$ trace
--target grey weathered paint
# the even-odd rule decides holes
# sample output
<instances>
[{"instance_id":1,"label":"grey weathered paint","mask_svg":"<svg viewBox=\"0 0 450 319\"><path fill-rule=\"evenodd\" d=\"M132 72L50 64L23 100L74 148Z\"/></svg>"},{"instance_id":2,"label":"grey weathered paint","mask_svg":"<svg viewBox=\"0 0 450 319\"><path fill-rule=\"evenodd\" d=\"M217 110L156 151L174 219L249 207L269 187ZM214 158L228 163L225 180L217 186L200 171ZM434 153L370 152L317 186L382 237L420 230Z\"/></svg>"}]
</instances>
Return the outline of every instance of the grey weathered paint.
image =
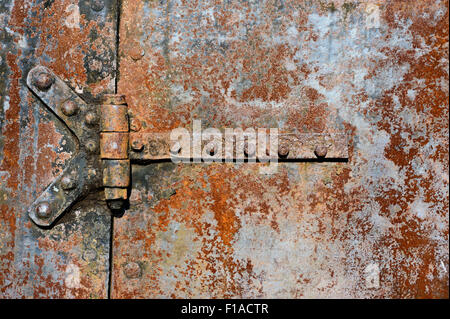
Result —
<instances>
[{"instance_id":1,"label":"grey weathered paint","mask_svg":"<svg viewBox=\"0 0 450 319\"><path fill-rule=\"evenodd\" d=\"M349 163L282 163L275 175L259 175L259 164L187 164L159 163L133 166L130 208L115 220L111 297L280 297L297 298L322 297L429 298L448 297L448 1L274 1L123 1L121 7L119 93L126 94L132 120L140 120L140 133L164 132L177 127L190 127L194 119L202 119L204 127L276 127L301 133L346 131L350 138ZM106 1L106 8L93 12L89 1L7 1L0 4L0 21L9 27L0 30L1 47L0 118L0 223L3 231L0 235L0 293L2 297L106 297L107 291L109 230L109 216L99 191L80 203L50 230L37 229L26 217L26 207L59 172L72 153L73 145L62 137L64 128L57 125L25 87L25 76L36 63L48 66L89 102L115 89L116 1Z\"/></svg>"},{"instance_id":2,"label":"grey weathered paint","mask_svg":"<svg viewBox=\"0 0 450 319\"><path fill-rule=\"evenodd\" d=\"M67 131L31 92L26 85L26 77L31 68L40 64L52 69L87 101L91 102L104 93L114 93L115 81L115 68L117 5L116 1L110 1L102 12L92 12L88 0L72 1L31 1L8 0L0 2L0 77L0 151L0 230L0 298L106 298L108 292L110 227L111 217L100 196L96 195L80 203L51 229L40 229L27 216L26 209L54 178L59 175L76 147Z\"/></svg>"},{"instance_id":3,"label":"grey weathered paint","mask_svg":"<svg viewBox=\"0 0 450 319\"><path fill-rule=\"evenodd\" d=\"M350 158L348 163L282 163L276 175L260 176L257 164L239 164L184 165L160 164L133 168L130 208L114 225L114 264L112 293L114 297L275 297L279 298L342 297L410 298L448 296L448 1L180 1L150 2L122 1L119 92L126 95L132 116L141 122L141 132L162 132L178 127L191 127L194 119L202 119L204 127L275 127L296 132L333 132L344 129L350 136ZM130 262L140 264L142 272L140 279L128 279L123 271Z\"/></svg>"}]
</instances>

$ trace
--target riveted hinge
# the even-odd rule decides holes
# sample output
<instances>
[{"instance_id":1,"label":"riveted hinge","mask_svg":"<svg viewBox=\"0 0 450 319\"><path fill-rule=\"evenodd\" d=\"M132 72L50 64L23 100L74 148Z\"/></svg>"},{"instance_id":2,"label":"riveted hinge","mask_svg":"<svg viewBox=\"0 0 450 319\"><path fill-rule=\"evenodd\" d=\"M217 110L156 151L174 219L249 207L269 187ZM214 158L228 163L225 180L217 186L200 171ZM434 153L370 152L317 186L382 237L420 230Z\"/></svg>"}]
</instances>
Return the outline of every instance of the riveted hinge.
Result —
<instances>
[{"instance_id":1,"label":"riveted hinge","mask_svg":"<svg viewBox=\"0 0 450 319\"><path fill-rule=\"evenodd\" d=\"M127 199L130 186L131 160L140 163L158 160L171 160L175 162L230 161L288 161L295 160L346 161L348 157L348 143L346 133L279 133L277 129L259 130L255 134L255 139L251 139L235 130L229 133L213 135L209 138L204 138L204 133L195 131L181 137L173 132L141 132L140 118L129 119L128 107L124 95L105 95L100 104L88 104L82 99L63 81L50 70L42 66L37 66L28 73L27 85L70 131L76 141L77 149L60 176L55 179L33 203L28 210L29 217L39 226L50 226L79 199L95 189L103 188L106 200L111 210L120 210Z\"/></svg>"},{"instance_id":2,"label":"riveted hinge","mask_svg":"<svg viewBox=\"0 0 450 319\"><path fill-rule=\"evenodd\" d=\"M99 188L102 184L101 163L99 155L99 136L98 109L93 105L89 105L82 99L65 83L50 70L42 66L37 66L30 71L27 78L27 85L56 116L58 120L65 124L72 134L77 146L74 154L61 174L53 181L47 187L32 204L29 208L28 213L31 219L39 226L50 226L58 217L72 206L75 202L95 188Z\"/></svg>"},{"instance_id":3,"label":"riveted hinge","mask_svg":"<svg viewBox=\"0 0 450 319\"><path fill-rule=\"evenodd\" d=\"M124 95L107 95L104 99L101 109L100 156L102 160L103 178L103 185L105 188L105 197L111 209L116 210L121 209L124 202L127 198L128 189L130 182L130 160L128 154L129 134L128 109Z\"/></svg>"}]
</instances>

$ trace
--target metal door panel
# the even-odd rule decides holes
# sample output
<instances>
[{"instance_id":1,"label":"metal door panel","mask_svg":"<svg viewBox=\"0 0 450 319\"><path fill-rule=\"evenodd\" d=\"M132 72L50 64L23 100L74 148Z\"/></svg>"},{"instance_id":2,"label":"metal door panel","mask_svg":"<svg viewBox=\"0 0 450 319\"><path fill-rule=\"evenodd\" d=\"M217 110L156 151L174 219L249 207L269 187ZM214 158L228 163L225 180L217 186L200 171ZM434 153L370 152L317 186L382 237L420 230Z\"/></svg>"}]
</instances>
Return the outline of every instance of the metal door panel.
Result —
<instances>
[{"instance_id":1,"label":"metal door panel","mask_svg":"<svg viewBox=\"0 0 450 319\"><path fill-rule=\"evenodd\" d=\"M349 147L350 157L348 163L280 163L276 175L260 175L258 163L228 164L188 164L156 163L148 165L133 165L132 186L129 209L115 221L114 230L112 298L248 297L275 298L343 297L348 298L415 298L448 297L448 1L275 1L140 1L124 0L121 5L119 91L127 96L132 126L140 132L164 132L179 127L191 128L194 120L202 120L203 128L270 128L303 133L344 131L350 135Z\"/></svg>"},{"instance_id":2,"label":"metal door panel","mask_svg":"<svg viewBox=\"0 0 450 319\"><path fill-rule=\"evenodd\" d=\"M38 228L27 216L27 208L54 178L59 175L73 153L75 144L68 136L67 128L51 114L26 86L26 78L29 70L38 63L52 69L87 101L93 101L104 93L114 93L116 68L116 39L117 3L85 0L65 1L13 1L8 0L0 2L0 66L0 212L0 298L106 298L108 293L110 231L111 215L97 193L78 204L50 229Z\"/></svg>"},{"instance_id":3,"label":"metal door panel","mask_svg":"<svg viewBox=\"0 0 450 319\"><path fill-rule=\"evenodd\" d=\"M229 1L40 0L32 1L4 1L0 5L0 226L0 298L106 298L188 298L192 297L305 298L448 298L448 1L303 1L299 0ZM286 161L278 164L275 174L261 174L262 163L173 163L161 160L143 162L134 156L128 207L112 224L102 188L78 202L50 228L40 228L27 217L27 206L60 174L77 147L66 128L25 85L28 72L36 65L46 66L89 103L98 104L103 93L125 93L128 105L131 133L136 139L181 127L191 129L195 120L202 120L202 128L279 128L281 132L306 133L347 133L349 161L322 160Z\"/></svg>"}]
</instances>

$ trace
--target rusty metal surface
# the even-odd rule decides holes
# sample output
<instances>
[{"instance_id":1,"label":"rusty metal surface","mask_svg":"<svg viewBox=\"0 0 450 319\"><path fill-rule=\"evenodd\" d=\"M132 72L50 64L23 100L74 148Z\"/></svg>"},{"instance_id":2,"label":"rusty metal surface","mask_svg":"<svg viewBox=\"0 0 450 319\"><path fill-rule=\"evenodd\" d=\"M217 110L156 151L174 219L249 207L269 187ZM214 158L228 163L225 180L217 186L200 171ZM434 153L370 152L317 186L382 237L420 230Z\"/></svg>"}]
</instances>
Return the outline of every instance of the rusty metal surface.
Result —
<instances>
[{"instance_id":1,"label":"rusty metal surface","mask_svg":"<svg viewBox=\"0 0 450 319\"><path fill-rule=\"evenodd\" d=\"M276 174L260 175L257 163L172 164L133 165L130 206L123 216L115 220L114 232L112 298L237 297L268 297L429 298L448 297L448 194L448 1L274 1L141 1L123 0L120 30L120 78L117 91L126 95L130 111L131 130L141 133L162 133L174 128L191 126L194 120L201 119L204 127L292 128L294 133L335 133L344 130L350 138L349 161L345 163L281 163Z\"/></svg>"},{"instance_id":2,"label":"rusty metal surface","mask_svg":"<svg viewBox=\"0 0 450 319\"><path fill-rule=\"evenodd\" d=\"M128 118L127 113L127 109L128 109L126 105L119 105L103 104L101 107L101 128L103 132L128 132L129 130Z\"/></svg>"},{"instance_id":3,"label":"rusty metal surface","mask_svg":"<svg viewBox=\"0 0 450 319\"><path fill-rule=\"evenodd\" d=\"M41 100L46 107L57 115L55 120L65 124L70 132L64 139L74 139L75 147L74 153L58 177L48 185L44 191L31 205L28 210L28 215L38 226L50 226L64 213L70 209L76 201L84 197L89 193L101 187L102 175L99 154L99 127L85 118L90 116L97 117L97 109L95 105L88 105L56 75L50 70L42 66L36 66L27 75L27 85Z\"/></svg>"},{"instance_id":4,"label":"rusty metal surface","mask_svg":"<svg viewBox=\"0 0 450 319\"><path fill-rule=\"evenodd\" d=\"M106 159L128 159L128 143L129 137L128 133L114 132L105 132L100 134L100 154L101 158Z\"/></svg>"},{"instance_id":5,"label":"rusty metal surface","mask_svg":"<svg viewBox=\"0 0 450 319\"><path fill-rule=\"evenodd\" d=\"M125 188L129 186L130 172L130 160L104 160L103 185L106 187L125 187Z\"/></svg>"},{"instance_id":6,"label":"rusty metal surface","mask_svg":"<svg viewBox=\"0 0 450 319\"><path fill-rule=\"evenodd\" d=\"M104 92L114 93L116 61L116 37L117 1L64 0L58 1L41 1L6 0L0 2L0 227L0 298L107 298L108 288L110 228L111 219L110 214L102 199L103 193L94 194L78 204L50 229L39 228L28 218L26 209L48 184L61 174L78 147L65 127L26 86L27 73L36 65L42 65L52 70L84 100L91 103L99 99ZM44 77L34 83L45 90L52 81ZM66 105L61 110L65 116L73 111L73 105ZM71 181L61 181L70 189ZM89 116L91 124L95 124L95 118ZM39 210L45 212L45 204Z\"/></svg>"}]
</instances>

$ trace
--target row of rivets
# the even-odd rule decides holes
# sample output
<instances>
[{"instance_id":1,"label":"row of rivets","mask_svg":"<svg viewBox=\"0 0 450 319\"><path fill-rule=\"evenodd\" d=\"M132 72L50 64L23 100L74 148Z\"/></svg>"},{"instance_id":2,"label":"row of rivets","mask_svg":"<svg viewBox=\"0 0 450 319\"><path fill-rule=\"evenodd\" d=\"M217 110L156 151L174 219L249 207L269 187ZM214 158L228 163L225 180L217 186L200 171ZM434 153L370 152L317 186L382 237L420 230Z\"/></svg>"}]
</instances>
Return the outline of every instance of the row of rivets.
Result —
<instances>
[{"instance_id":1,"label":"row of rivets","mask_svg":"<svg viewBox=\"0 0 450 319\"><path fill-rule=\"evenodd\" d=\"M42 71L40 72L36 72L33 76L33 83L39 90L44 91L49 89L53 84L55 80L53 76L47 72ZM62 113L67 116L72 116L78 113L79 108L77 104L72 100L68 100L62 104L61 109ZM88 112L85 117L85 122L89 125L95 125L98 121L98 116L93 112Z\"/></svg>"},{"instance_id":2,"label":"row of rivets","mask_svg":"<svg viewBox=\"0 0 450 319\"><path fill-rule=\"evenodd\" d=\"M49 90L56 80L53 75L43 70L34 74L33 75L33 84L41 91ZM61 105L61 112L65 115L69 117L77 114L79 110L78 104L71 100L68 100ZM51 214L51 209L50 204L46 201L45 201L38 204L36 208L36 214L38 218L45 219L49 218ZM72 176L62 176L61 183L61 188L66 191L72 190L77 186ZM86 124L91 125L98 123L98 117L95 112L88 112L85 117ZM98 147L96 142L93 140L88 140L85 145L88 152L95 153ZM93 10L99 11L104 7L103 1L92 1L91 3Z\"/></svg>"},{"instance_id":3,"label":"row of rivets","mask_svg":"<svg viewBox=\"0 0 450 319\"><path fill-rule=\"evenodd\" d=\"M75 115L78 111L78 105L74 102L71 100L67 100L61 107L61 112L67 116L71 116ZM94 125L98 123L98 117L96 113L91 111L90 111L86 113L85 118L85 123L90 126ZM97 143L93 140L88 140L85 145L86 150L90 153L94 153L96 152L98 148Z\"/></svg>"},{"instance_id":4,"label":"row of rivets","mask_svg":"<svg viewBox=\"0 0 450 319\"><path fill-rule=\"evenodd\" d=\"M322 158L326 157L328 149L326 146L320 145L315 147L314 153L318 158ZM255 145L252 143L244 143L244 154L248 157L252 157L255 153ZM288 156L289 152L289 147L286 145L281 145L278 150L279 157L284 158ZM144 149L144 145L140 141L136 140L132 144L132 149L136 152L140 152ZM179 154L181 150L181 145L177 144L170 150L173 155ZM208 152L212 157L216 152L216 146L211 146ZM270 153L269 150L266 150L266 153L269 157Z\"/></svg>"},{"instance_id":5,"label":"row of rivets","mask_svg":"<svg viewBox=\"0 0 450 319\"><path fill-rule=\"evenodd\" d=\"M78 111L78 106L74 101L70 100L68 100L62 104L61 109L62 113L67 116L71 116L75 115ZM96 113L91 111L90 111L86 113L85 118L85 123L90 126L94 125L98 123L98 117Z\"/></svg>"}]
</instances>

